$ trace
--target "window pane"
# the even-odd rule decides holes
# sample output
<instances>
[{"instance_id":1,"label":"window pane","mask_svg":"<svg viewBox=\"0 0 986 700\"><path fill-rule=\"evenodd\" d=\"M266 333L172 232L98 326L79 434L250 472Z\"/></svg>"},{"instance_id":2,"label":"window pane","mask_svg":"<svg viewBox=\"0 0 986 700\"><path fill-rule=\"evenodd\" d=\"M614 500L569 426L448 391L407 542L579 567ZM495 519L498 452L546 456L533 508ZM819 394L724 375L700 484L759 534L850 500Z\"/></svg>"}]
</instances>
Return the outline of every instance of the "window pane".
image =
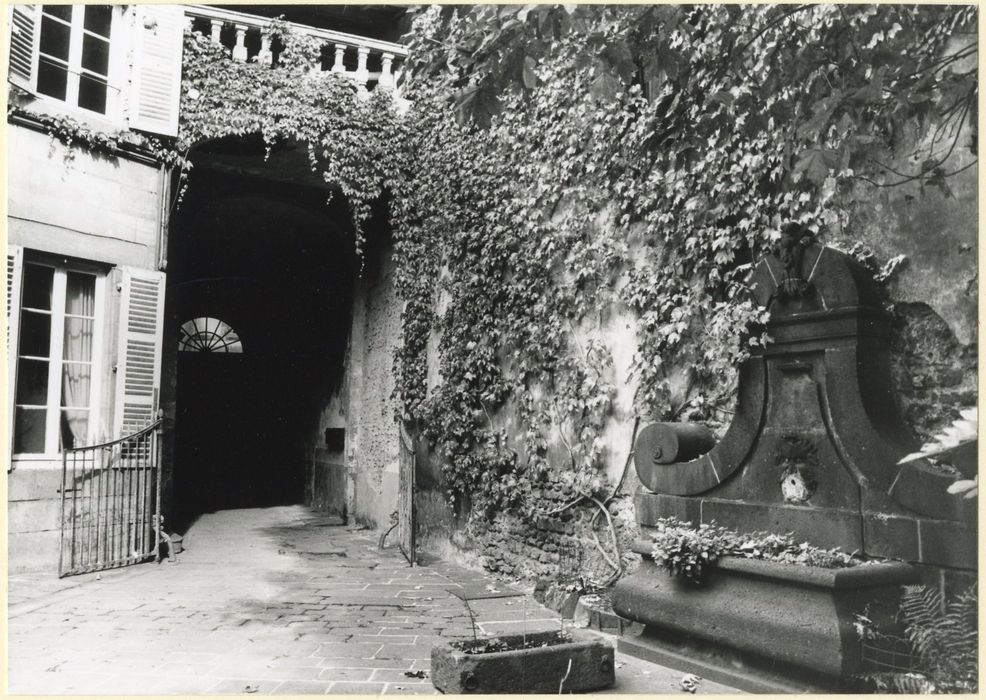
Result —
<instances>
[{"instance_id":1,"label":"window pane","mask_svg":"<svg viewBox=\"0 0 986 700\"><path fill-rule=\"evenodd\" d=\"M23 310L21 317L21 322L19 348L19 354L37 357L48 357L50 353L51 319L50 314Z\"/></svg>"},{"instance_id":2,"label":"window pane","mask_svg":"<svg viewBox=\"0 0 986 700\"><path fill-rule=\"evenodd\" d=\"M94 275L69 271L66 276L66 314L93 317L94 313L95 287L96 279Z\"/></svg>"},{"instance_id":3,"label":"window pane","mask_svg":"<svg viewBox=\"0 0 986 700\"><path fill-rule=\"evenodd\" d=\"M27 409L18 407L15 414L14 437L14 445L13 449L15 453L43 453L45 445L45 431L46 409Z\"/></svg>"},{"instance_id":4,"label":"window pane","mask_svg":"<svg viewBox=\"0 0 986 700\"><path fill-rule=\"evenodd\" d=\"M78 105L80 107L104 114L106 110L106 96L107 86L104 80L94 78L87 75L80 76L79 93L79 98Z\"/></svg>"},{"instance_id":5,"label":"window pane","mask_svg":"<svg viewBox=\"0 0 986 700\"><path fill-rule=\"evenodd\" d=\"M102 39L89 35L85 35L83 39L82 68L89 70L104 76L108 74L109 43Z\"/></svg>"},{"instance_id":6,"label":"window pane","mask_svg":"<svg viewBox=\"0 0 986 700\"><path fill-rule=\"evenodd\" d=\"M71 5L45 5L43 8L43 13L57 17L67 22L71 21L72 8Z\"/></svg>"},{"instance_id":7,"label":"window pane","mask_svg":"<svg viewBox=\"0 0 986 700\"><path fill-rule=\"evenodd\" d=\"M65 362L62 368L62 399L61 403L62 407L87 408L90 403L90 393L91 365L87 363Z\"/></svg>"},{"instance_id":8,"label":"window pane","mask_svg":"<svg viewBox=\"0 0 986 700\"><path fill-rule=\"evenodd\" d=\"M23 269L22 305L31 308L51 310L53 276L54 272L53 268L26 264Z\"/></svg>"},{"instance_id":9,"label":"window pane","mask_svg":"<svg viewBox=\"0 0 986 700\"><path fill-rule=\"evenodd\" d=\"M112 12L111 6L105 5L93 5L85 7L84 25L85 29L93 32L105 37L109 37L110 31Z\"/></svg>"},{"instance_id":10,"label":"window pane","mask_svg":"<svg viewBox=\"0 0 986 700\"><path fill-rule=\"evenodd\" d=\"M89 410L62 410L60 417L60 449L70 449L85 446L87 443Z\"/></svg>"},{"instance_id":11,"label":"window pane","mask_svg":"<svg viewBox=\"0 0 986 700\"><path fill-rule=\"evenodd\" d=\"M65 100L67 91L67 80L68 76L67 67L55 64L43 58L39 61L38 72L38 92L60 100Z\"/></svg>"},{"instance_id":12,"label":"window pane","mask_svg":"<svg viewBox=\"0 0 986 700\"><path fill-rule=\"evenodd\" d=\"M45 16L42 19L39 48L41 53L56 58L68 61L71 30L69 26Z\"/></svg>"},{"instance_id":13,"label":"window pane","mask_svg":"<svg viewBox=\"0 0 986 700\"><path fill-rule=\"evenodd\" d=\"M63 360L70 361L91 362L94 325L93 320L78 318L65 318L65 333L63 347Z\"/></svg>"},{"instance_id":14,"label":"window pane","mask_svg":"<svg viewBox=\"0 0 986 700\"><path fill-rule=\"evenodd\" d=\"M16 403L20 404L41 405L46 405L47 397L49 362L42 360L27 360L21 359L18 364Z\"/></svg>"}]
</instances>

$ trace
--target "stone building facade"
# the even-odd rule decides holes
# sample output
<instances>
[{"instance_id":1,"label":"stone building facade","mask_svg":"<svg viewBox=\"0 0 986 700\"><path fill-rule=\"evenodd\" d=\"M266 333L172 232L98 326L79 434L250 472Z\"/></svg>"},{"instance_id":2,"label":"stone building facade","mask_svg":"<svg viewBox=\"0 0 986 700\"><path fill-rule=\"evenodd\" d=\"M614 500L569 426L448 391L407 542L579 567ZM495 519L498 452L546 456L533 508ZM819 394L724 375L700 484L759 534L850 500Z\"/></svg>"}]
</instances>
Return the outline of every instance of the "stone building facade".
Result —
<instances>
[{"instance_id":1,"label":"stone building facade","mask_svg":"<svg viewBox=\"0 0 986 700\"><path fill-rule=\"evenodd\" d=\"M166 530L180 530L202 513L219 508L307 502L370 527L386 526L396 505L397 437L389 380L399 317L389 263L389 232L380 216L369 222L370 249L362 276L352 255L351 222L345 204L326 205L330 186L312 175L300 150L267 160L248 138L203 145L192 154L198 172L179 207L175 175L157 159L148 137L166 140L177 136L183 33L189 26L225 44L235 60L256 60L262 27L283 10L269 7L257 14L199 6L17 6L9 7L11 110L8 120L7 300L8 348L7 456L10 570L56 570L71 527L63 499L63 454L66 449L110 443L162 418L160 496ZM341 69L363 86L382 81L381 55L400 58L392 7L354 14L341 8L299 8L297 28L336 46ZM85 133L116 139L115 148L88 149Z\"/></svg>"}]
</instances>

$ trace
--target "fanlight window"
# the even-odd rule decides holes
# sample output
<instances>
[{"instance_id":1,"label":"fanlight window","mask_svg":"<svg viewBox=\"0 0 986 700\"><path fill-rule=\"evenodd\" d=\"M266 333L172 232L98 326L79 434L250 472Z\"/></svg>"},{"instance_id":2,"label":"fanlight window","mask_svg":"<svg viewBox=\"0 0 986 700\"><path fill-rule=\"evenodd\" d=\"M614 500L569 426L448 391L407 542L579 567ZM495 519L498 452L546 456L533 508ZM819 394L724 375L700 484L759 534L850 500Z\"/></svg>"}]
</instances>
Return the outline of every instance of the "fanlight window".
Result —
<instances>
[{"instance_id":1,"label":"fanlight window","mask_svg":"<svg viewBox=\"0 0 986 700\"><path fill-rule=\"evenodd\" d=\"M226 323L218 319L207 317L199 317L186 322L182 325L179 346L179 351L197 352L242 353L243 349L241 341L237 333Z\"/></svg>"}]
</instances>

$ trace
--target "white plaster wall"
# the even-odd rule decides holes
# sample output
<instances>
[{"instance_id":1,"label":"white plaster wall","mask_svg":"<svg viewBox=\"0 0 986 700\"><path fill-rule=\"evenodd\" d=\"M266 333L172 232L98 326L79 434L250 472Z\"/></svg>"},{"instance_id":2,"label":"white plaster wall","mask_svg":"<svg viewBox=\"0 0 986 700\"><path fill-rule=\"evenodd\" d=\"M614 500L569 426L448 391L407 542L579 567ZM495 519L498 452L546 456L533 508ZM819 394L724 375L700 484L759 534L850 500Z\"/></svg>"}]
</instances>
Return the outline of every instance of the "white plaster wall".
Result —
<instances>
[{"instance_id":1,"label":"white plaster wall","mask_svg":"<svg viewBox=\"0 0 986 700\"><path fill-rule=\"evenodd\" d=\"M160 169L120 158L112 159L94 155L77 148L71 150L48 136L23 127L8 124L8 242L42 251L101 262L152 269L156 267L160 196L162 183Z\"/></svg>"},{"instance_id":2,"label":"white plaster wall","mask_svg":"<svg viewBox=\"0 0 986 700\"><path fill-rule=\"evenodd\" d=\"M123 265L152 269L156 267L162 178L158 168L126 160L96 157L80 149L70 150L41 133L8 123L8 196L7 241L32 250L105 264L109 267ZM43 570L55 573L58 557L61 463L58 459L18 460L8 478L8 571ZM102 390L96 418L106 432L111 425L115 382L116 333L119 308L118 276L111 273L107 277L103 325Z\"/></svg>"}]
</instances>

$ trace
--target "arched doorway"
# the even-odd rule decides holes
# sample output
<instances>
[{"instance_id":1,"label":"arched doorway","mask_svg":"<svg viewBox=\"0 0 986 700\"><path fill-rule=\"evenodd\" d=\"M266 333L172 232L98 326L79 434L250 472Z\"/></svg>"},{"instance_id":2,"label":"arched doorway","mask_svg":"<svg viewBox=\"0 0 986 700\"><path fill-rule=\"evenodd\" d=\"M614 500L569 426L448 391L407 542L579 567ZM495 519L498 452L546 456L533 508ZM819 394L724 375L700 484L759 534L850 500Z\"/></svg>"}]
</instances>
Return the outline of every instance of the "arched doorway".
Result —
<instances>
[{"instance_id":1,"label":"arched doorway","mask_svg":"<svg viewBox=\"0 0 986 700\"><path fill-rule=\"evenodd\" d=\"M169 283L166 319L172 337L165 337L165 353L171 353L171 396L162 396L165 407L171 397L174 418L171 446L171 513L178 530L201 513L220 509L300 503L305 501L314 449L320 445L319 417L341 385L350 321L355 261L347 211L341 197L327 206L328 188L313 177L302 178L290 153L266 163L251 141L232 140L199 154L186 198L171 224L169 246Z\"/></svg>"}]
</instances>

